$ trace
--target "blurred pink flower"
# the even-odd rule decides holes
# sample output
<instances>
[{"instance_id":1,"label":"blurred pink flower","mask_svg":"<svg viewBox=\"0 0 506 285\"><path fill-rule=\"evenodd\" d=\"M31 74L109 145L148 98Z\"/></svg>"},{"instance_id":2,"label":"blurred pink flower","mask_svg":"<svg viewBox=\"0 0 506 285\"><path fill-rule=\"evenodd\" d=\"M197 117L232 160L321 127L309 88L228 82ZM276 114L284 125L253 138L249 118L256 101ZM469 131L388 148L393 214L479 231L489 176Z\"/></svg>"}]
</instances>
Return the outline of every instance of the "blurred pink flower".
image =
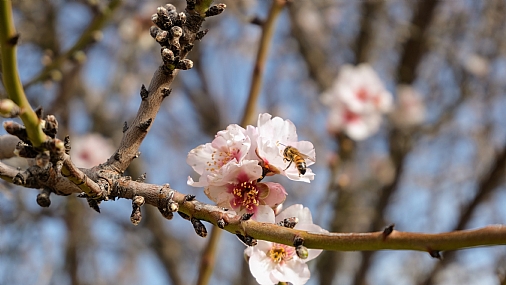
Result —
<instances>
[{"instance_id":1,"label":"blurred pink flower","mask_svg":"<svg viewBox=\"0 0 506 285\"><path fill-rule=\"evenodd\" d=\"M397 103L395 109L391 114L391 118L392 122L398 126L404 128L418 125L424 122L426 111L425 106L421 96L414 88L408 85L400 85L397 89Z\"/></svg>"},{"instance_id":2,"label":"blurred pink flower","mask_svg":"<svg viewBox=\"0 0 506 285\"><path fill-rule=\"evenodd\" d=\"M115 149L110 140L106 138L99 134L89 134L79 137L72 137L71 144L71 149L70 153L71 159L74 164L79 167L86 168L90 168L98 165L107 161L108 158L114 153Z\"/></svg>"},{"instance_id":3,"label":"blurred pink flower","mask_svg":"<svg viewBox=\"0 0 506 285\"><path fill-rule=\"evenodd\" d=\"M382 114L389 112L392 108L392 94L386 90L380 79L370 65L366 64L361 64L355 67L350 65L343 66L336 80L330 90L323 94L322 99L323 103L329 106L330 112L328 119L328 125L329 131L337 133L343 131L354 140L362 140L377 132L381 123Z\"/></svg>"},{"instance_id":4,"label":"blurred pink flower","mask_svg":"<svg viewBox=\"0 0 506 285\"><path fill-rule=\"evenodd\" d=\"M258 283L262 285L269 284L277 284L280 282L289 282L295 285L304 284L309 280L310 272L306 262L315 258L323 251L321 250L308 249L308 258L302 259L297 256L295 248L290 246L266 241L259 240L256 246L246 248L244 253L248 258L249 268ZM296 229L314 232L328 232L312 222L312 217L308 208L304 208L300 203L287 208L274 218L274 211L270 211L270 215L261 216L265 220L259 220L260 222L277 223L282 221L287 218L297 217L298 222L294 229Z\"/></svg>"}]
</instances>

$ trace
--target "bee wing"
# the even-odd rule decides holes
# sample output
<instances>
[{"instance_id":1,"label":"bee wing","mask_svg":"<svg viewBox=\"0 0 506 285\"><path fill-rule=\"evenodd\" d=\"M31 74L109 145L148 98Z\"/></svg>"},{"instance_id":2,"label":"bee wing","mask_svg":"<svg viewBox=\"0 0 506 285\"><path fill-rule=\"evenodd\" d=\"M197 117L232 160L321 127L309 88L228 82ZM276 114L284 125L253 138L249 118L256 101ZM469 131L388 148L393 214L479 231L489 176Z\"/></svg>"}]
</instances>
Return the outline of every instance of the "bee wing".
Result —
<instances>
[{"instance_id":1,"label":"bee wing","mask_svg":"<svg viewBox=\"0 0 506 285\"><path fill-rule=\"evenodd\" d=\"M315 158L314 158L302 153L300 153L301 157L305 159L309 160L313 162L315 162Z\"/></svg>"}]
</instances>

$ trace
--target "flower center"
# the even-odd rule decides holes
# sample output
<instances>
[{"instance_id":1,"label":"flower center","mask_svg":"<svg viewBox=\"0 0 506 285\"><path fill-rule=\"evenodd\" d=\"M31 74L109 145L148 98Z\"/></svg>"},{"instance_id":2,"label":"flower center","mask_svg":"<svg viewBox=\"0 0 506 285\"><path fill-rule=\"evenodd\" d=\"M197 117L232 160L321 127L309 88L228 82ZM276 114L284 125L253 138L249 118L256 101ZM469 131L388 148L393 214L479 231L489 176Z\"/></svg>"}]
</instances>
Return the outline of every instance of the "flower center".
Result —
<instances>
[{"instance_id":1,"label":"flower center","mask_svg":"<svg viewBox=\"0 0 506 285\"><path fill-rule=\"evenodd\" d=\"M346 110L344 115L346 123L347 122L355 122L360 120L360 115L357 114L349 110Z\"/></svg>"},{"instance_id":2,"label":"flower center","mask_svg":"<svg viewBox=\"0 0 506 285\"><path fill-rule=\"evenodd\" d=\"M360 88L357 92L356 94L358 99L363 102L366 102L369 98L367 90L364 88Z\"/></svg>"},{"instance_id":3,"label":"flower center","mask_svg":"<svg viewBox=\"0 0 506 285\"><path fill-rule=\"evenodd\" d=\"M273 262L277 263L281 263L281 264L287 261L291 260L295 252L294 248L286 245L281 244L273 243L271 248L268 253L268 255L271 259Z\"/></svg>"},{"instance_id":4,"label":"flower center","mask_svg":"<svg viewBox=\"0 0 506 285\"><path fill-rule=\"evenodd\" d=\"M259 200L258 198L259 194L259 190L256 185L254 181L250 182L243 182L234 186L232 193L234 196L232 203L231 203L234 208L243 207L249 212L253 212L259 204Z\"/></svg>"},{"instance_id":5,"label":"flower center","mask_svg":"<svg viewBox=\"0 0 506 285\"><path fill-rule=\"evenodd\" d=\"M211 160L207 162L207 164L208 168L205 170L209 171L214 172L218 170L224 165L228 163L230 161L235 158L237 158L239 151L239 149L235 148L230 148L229 151L216 151L215 149L211 155Z\"/></svg>"}]
</instances>

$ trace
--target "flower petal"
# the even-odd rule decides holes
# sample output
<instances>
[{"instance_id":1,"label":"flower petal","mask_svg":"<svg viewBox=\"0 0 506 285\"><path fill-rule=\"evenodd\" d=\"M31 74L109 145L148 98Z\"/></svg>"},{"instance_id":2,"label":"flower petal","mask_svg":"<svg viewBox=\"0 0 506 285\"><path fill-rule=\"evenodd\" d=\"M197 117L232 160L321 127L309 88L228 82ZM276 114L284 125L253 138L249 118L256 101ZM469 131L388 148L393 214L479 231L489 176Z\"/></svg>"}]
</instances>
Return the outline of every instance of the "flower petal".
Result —
<instances>
[{"instance_id":1,"label":"flower petal","mask_svg":"<svg viewBox=\"0 0 506 285\"><path fill-rule=\"evenodd\" d=\"M259 189L262 185L267 186L269 195L266 197L262 199L263 204L270 206L272 208L276 207L277 205L281 204L285 201L287 194L286 190L285 189L281 184L273 182L266 182L264 183L258 183L258 185Z\"/></svg>"},{"instance_id":2,"label":"flower petal","mask_svg":"<svg viewBox=\"0 0 506 285\"><path fill-rule=\"evenodd\" d=\"M271 274L275 277L273 278L283 282L289 282L294 285L300 285L304 284L308 281L310 276L310 272L308 266L298 258L295 258L285 263L283 266L277 266L275 270L271 271Z\"/></svg>"}]
</instances>

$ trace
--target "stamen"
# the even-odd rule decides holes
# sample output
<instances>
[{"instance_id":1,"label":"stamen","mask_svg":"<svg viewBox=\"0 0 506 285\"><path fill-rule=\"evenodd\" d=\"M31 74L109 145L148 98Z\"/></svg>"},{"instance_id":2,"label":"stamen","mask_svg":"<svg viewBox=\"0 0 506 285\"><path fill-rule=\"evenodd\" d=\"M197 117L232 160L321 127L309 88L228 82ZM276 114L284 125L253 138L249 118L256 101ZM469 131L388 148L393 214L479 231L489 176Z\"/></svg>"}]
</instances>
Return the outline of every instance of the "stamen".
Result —
<instances>
[{"instance_id":1,"label":"stamen","mask_svg":"<svg viewBox=\"0 0 506 285\"><path fill-rule=\"evenodd\" d=\"M281 244L273 243L271 248L268 253L268 255L274 263L283 263L288 261L292 259L295 251L294 248L286 245Z\"/></svg>"},{"instance_id":2,"label":"stamen","mask_svg":"<svg viewBox=\"0 0 506 285\"><path fill-rule=\"evenodd\" d=\"M232 200L232 205L237 208L238 207L243 207L250 212L253 212L260 203L260 200L258 199L259 191L256 185L256 181L252 181L250 182L242 182L238 184L233 188L232 193L235 196Z\"/></svg>"}]
</instances>

